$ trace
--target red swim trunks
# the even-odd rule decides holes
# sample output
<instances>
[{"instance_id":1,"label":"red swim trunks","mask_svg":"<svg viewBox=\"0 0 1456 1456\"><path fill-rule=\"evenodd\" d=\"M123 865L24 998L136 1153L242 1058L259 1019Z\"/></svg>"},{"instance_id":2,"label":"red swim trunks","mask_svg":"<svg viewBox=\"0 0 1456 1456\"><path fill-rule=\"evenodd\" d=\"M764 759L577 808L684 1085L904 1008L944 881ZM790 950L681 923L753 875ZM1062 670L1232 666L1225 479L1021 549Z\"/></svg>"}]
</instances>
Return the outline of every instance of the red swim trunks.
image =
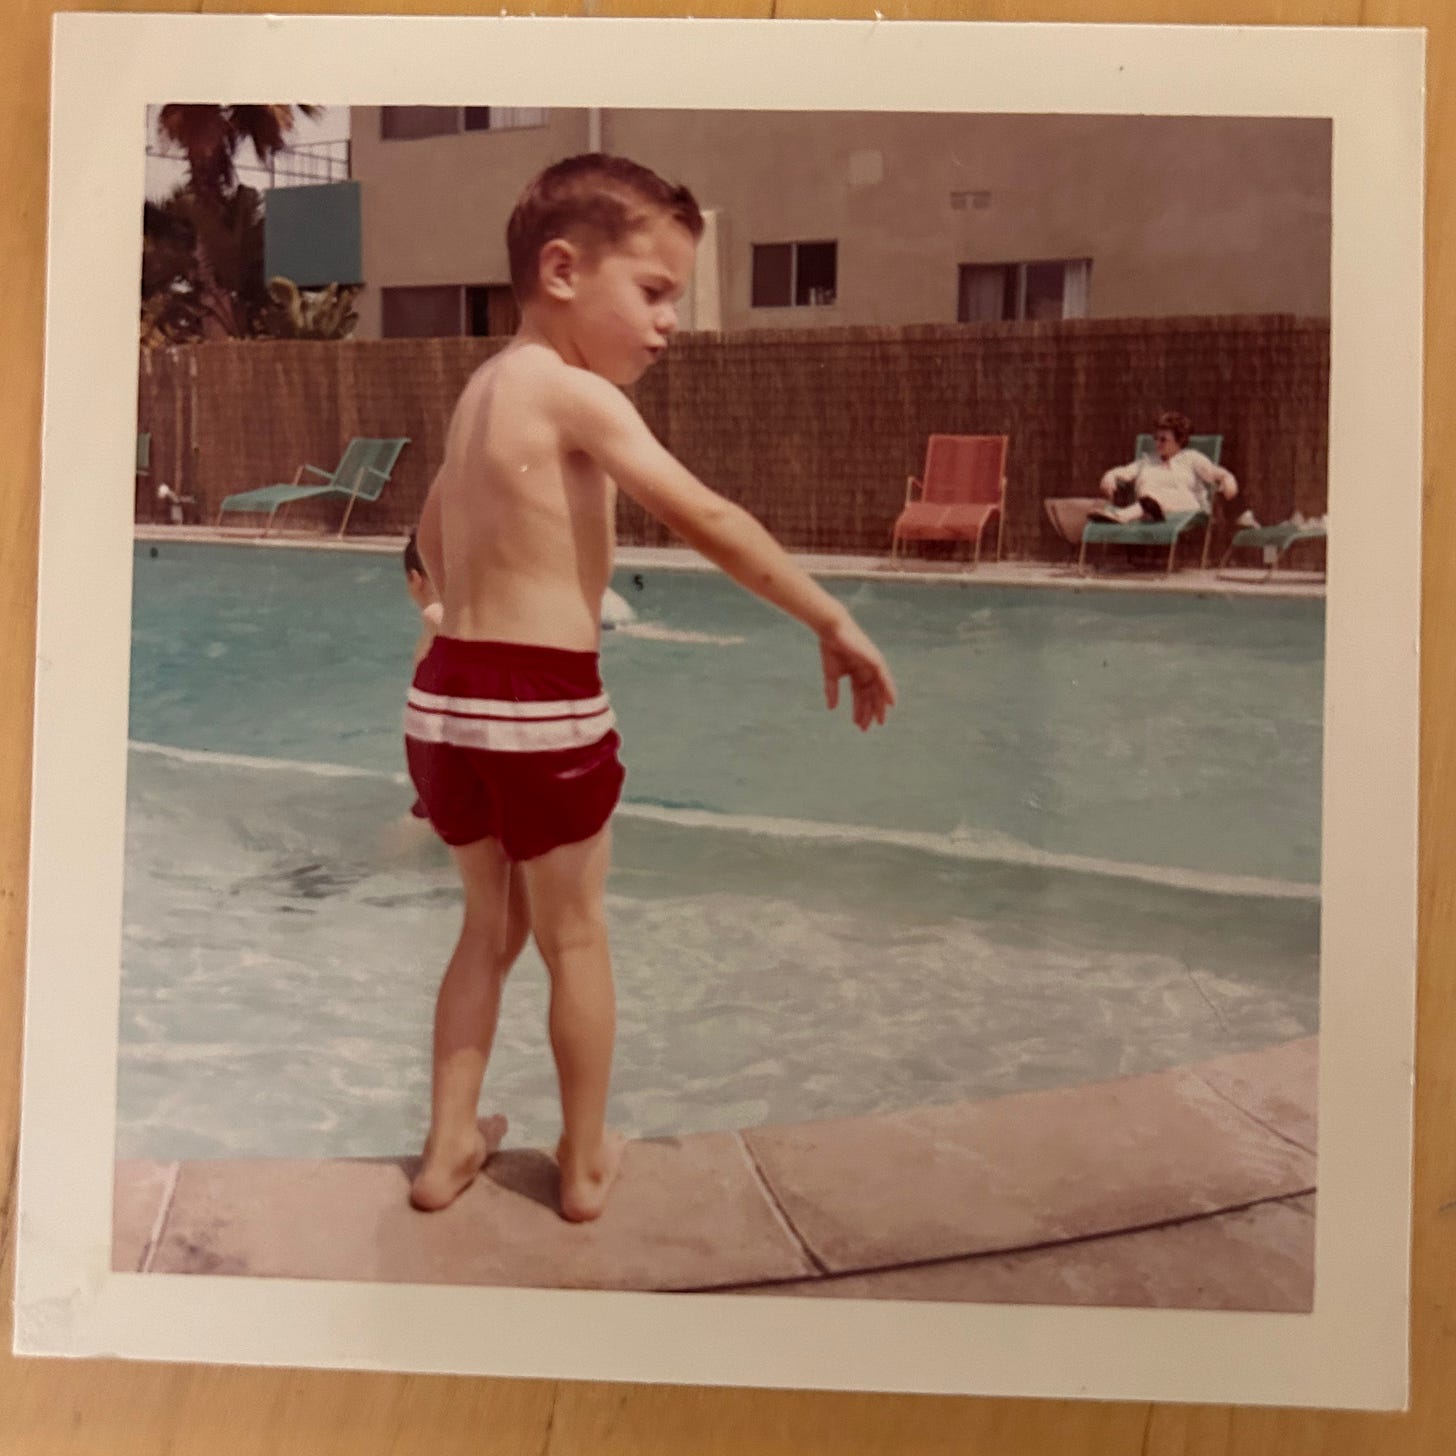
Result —
<instances>
[{"instance_id":1,"label":"red swim trunks","mask_svg":"<svg viewBox=\"0 0 1456 1456\"><path fill-rule=\"evenodd\" d=\"M624 779L614 715L601 683L597 654L515 643L464 640L437 636L415 673L405 712L406 750L411 777L432 825L448 845L466 845L488 837L498 839L510 860L526 860L592 836L605 825L617 803Z\"/></svg>"}]
</instances>

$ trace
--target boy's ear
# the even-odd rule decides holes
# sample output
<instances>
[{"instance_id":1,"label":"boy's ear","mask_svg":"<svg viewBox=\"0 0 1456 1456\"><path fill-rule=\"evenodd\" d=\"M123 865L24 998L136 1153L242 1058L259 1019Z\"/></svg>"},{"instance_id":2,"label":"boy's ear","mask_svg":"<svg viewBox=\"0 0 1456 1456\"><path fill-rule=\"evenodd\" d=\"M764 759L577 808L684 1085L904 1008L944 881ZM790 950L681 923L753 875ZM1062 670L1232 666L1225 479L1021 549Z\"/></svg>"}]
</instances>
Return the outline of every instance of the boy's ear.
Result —
<instances>
[{"instance_id":1,"label":"boy's ear","mask_svg":"<svg viewBox=\"0 0 1456 1456\"><path fill-rule=\"evenodd\" d=\"M540 291L545 295L561 301L569 301L574 295L581 258L579 249L567 239L554 238L547 241L541 249L538 265L538 280Z\"/></svg>"}]
</instances>

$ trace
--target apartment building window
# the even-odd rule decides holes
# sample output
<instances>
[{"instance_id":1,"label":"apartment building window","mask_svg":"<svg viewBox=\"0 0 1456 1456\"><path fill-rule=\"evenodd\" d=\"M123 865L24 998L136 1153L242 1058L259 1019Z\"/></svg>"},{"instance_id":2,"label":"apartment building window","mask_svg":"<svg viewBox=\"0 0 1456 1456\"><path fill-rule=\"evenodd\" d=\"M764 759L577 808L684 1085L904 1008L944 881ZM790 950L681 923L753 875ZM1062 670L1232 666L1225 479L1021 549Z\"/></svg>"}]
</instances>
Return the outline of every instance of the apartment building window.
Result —
<instances>
[{"instance_id":1,"label":"apartment building window","mask_svg":"<svg viewBox=\"0 0 1456 1456\"><path fill-rule=\"evenodd\" d=\"M498 130L519 129L543 126L547 123L548 113L547 108L491 107L467 107L463 109L462 130Z\"/></svg>"},{"instance_id":2,"label":"apartment building window","mask_svg":"<svg viewBox=\"0 0 1456 1456\"><path fill-rule=\"evenodd\" d=\"M751 307L828 306L835 302L837 290L837 241L797 241L752 245Z\"/></svg>"},{"instance_id":3,"label":"apartment building window","mask_svg":"<svg viewBox=\"0 0 1456 1456\"><path fill-rule=\"evenodd\" d=\"M382 290L382 333L385 338L445 337L459 336L463 331L462 291L457 285L439 286L387 287Z\"/></svg>"},{"instance_id":4,"label":"apartment building window","mask_svg":"<svg viewBox=\"0 0 1456 1456\"><path fill-rule=\"evenodd\" d=\"M429 286L386 287L382 291L381 333L386 338L497 336L513 334L519 322L519 312L510 285L437 285Z\"/></svg>"},{"instance_id":5,"label":"apartment building window","mask_svg":"<svg viewBox=\"0 0 1456 1456\"><path fill-rule=\"evenodd\" d=\"M987 264L962 264L959 271L957 319L961 322L1062 319L1087 317L1091 262L1090 258Z\"/></svg>"},{"instance_id":6,"label":"apartment building window","mask_svg":"<svg viewBox=\"0 0 1456 1456\"><path fill-rule=\"evenodd\" d=\"M454 134L466 131L519 129L546 125L549 115L548 108L491 107L385 106L380 108L380 135L382 140L407 140Z\"/></svg>"},{"instance_id":7,"label":"apartment building window","mask_svg":"<svg viewBox=\"0 0 1456 1456\"><path fill-rule=\"evenodd\" d=\"M509 336L515 332L520 322L520 311L512 288L508 285L480 285L466 287L465 295L466 332L472 336L483 337Z\"/></svg>"}]
</instances>

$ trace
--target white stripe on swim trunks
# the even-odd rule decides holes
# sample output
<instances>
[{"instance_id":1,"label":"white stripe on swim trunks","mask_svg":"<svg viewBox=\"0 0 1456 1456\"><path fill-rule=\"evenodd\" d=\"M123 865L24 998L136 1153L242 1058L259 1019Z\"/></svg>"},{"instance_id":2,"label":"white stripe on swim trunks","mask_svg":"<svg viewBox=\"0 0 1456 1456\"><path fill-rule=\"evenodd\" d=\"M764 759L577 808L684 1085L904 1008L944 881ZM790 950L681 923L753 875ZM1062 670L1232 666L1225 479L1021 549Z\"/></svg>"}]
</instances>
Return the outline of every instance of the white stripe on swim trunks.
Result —
<instances>
[{"instance_id":1,"label":"white stripe on swim trunks","mask_svg":"<svg viewBox=\"0 0 1456 1456\"><path fill-rule=\"evenodd\" d=\"M407 737L420 741L498 752L551 752L591 745L601 740L616 726L615 714L605 704L599 712L584 716L558 716L547 718L509 718L458 716L446 712L421 710L412 703L405 710L404 730ZM568 704L520 705L561 709Z\"/></svg>"},{"instance_id":2,"label":"white stripe on swim trunks","mask_svg":"<svg viewBox=\"0 0 1456 1456\"><path fill-rule=\"evenodd\" d=\"M501 700L440 695L427 692L412 686L408 694L409 705L422 711L444 713L472 718L523 719L585 717L597 715L608 709L608 699L605 693L583 700L533 701Z\"/></svg>"}]
</instances>

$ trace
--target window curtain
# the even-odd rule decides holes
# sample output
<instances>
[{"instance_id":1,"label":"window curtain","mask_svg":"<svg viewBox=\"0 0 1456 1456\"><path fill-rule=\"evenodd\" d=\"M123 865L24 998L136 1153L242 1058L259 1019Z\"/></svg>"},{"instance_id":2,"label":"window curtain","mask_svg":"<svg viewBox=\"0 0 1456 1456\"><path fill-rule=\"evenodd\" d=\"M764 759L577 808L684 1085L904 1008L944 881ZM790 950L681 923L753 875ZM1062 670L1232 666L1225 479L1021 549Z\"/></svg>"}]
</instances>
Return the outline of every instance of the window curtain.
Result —
<instances>
[{"instance_id":1,"label":"window curtain","mask_svg":"<svg viewBox=\"0 0 1456 1456\"><path fill-rule=\"evenodd\" d=\"M546 124L548 113L548 108L532 107L490 107L490 129L510 129L542 126Z\"/></svg>"},{"instance_id":2,"label":"window curtain","mask_svg":"<svg viewBox=\"0 0 1456 1456\"><path fill-rule=\"evenodd\" d=\"M1064 270L1063 295L1063 319L1084 318L1088 316L1091 259L1074 259L1066 262Z\"/></svg>"}]
</instances>

